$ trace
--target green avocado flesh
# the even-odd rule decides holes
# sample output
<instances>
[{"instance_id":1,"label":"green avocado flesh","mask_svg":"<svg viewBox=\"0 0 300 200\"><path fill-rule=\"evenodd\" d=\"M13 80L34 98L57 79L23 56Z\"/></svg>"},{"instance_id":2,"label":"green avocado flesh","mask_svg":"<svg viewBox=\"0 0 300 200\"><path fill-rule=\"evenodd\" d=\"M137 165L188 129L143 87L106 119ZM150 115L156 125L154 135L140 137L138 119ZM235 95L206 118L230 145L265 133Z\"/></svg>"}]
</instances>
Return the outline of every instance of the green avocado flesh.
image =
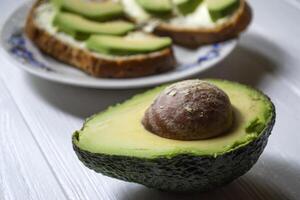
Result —
<instances>
[{"instance_id":1,"label":"green avocado flesh","mask_svg":"<svg viewBox=\"0 0 300 200\"><path fill-rule=\"evenodd\" d=\"M101 53L113 55L129 55L143 53L147 53L157 51L165 48L170 46L171 44L171 39L170 39L166 37L151 37L135 38L125 37L109 36L105 36L93 35L87 40L86 44L87 48L94 51Z\"/></svg>"},{"instance_id":2,"label":"green avocado flesh","mask_svg":"<svg viewBox=\"0 0 300 200\"><path fill-rule=\"evenodd\" d=\"M264 130L268 128L272 118L274 118L274 109L273 105L267 97L261 93L249 87L240 84L227 81L217 80L207 80L223 90L227 93L234 108L235 123L231 130L226 134L214 138L195 141L187 141L173 140L160 137L147 131L141 123L145 111L151 104L155 98L166 86L162 86L151 90L136 96L129 100L121 104L111 107L107 110L88 119L81 130L75 133L77 138L74 142L76 147L87 152L128 157L147 158L151 159L158 158L166 158L170 159L179 155L210 156L217 157L245 146L256 139L260 137Z\"/></svg>"},{"instance_id":3,"label":"green avocado flesh","mask_svg":"<svg viewBox=\"0 0 300 200\"><path fill-rule=\"evenodd\" d=\"M89 20L84 18L79 15L74 14L65 12L59 12L56 16L54 20L54 25L58 27L58 29L67 33L74 36L74 34L81 35L85 34L87 35L94 34L115 35L124 35L131 31L135 28L135 25L131 23L123 21L118 21L102 22L102 23L94 21Z\"/></svg>"},{"instance_id":4,"label":"green avocado flesh","mask_svg":"<svg viewBox=\"0 0 300 200\"><path fill-rule=\"evenodd\" d=\"M150 13L155 14L167 14L172 12L172 2L169 0L136 0L137 3L145 10Z\"/></svg>"},{"instance_id":5,"label":"green avocado flesh","mask_svg":"<svg viewBox=\"0 0 300 200\"><path fill-rule=\"evenodd\" d=\"M174 0L174 2L180 12L181 13L185 15L191 13L195 11L199 4L201 4L203 0Z\"/></svg>"},{"instance_id":6,"label":"green avocado flesh","mask_svg":"<svg viewBox=\"0 0 300 200\"><path fill-rule=\"evenodd\" d=\"M61 9L79 14L85 17L101 21L113 19L124 16L123 15L123 9L121 4L110 1L99 2L82 0L52 0L53 3Z\"/></svg>"},{"instance_id":7,"label":"green avocado flesh","mask_svg":"<svg viewBox=\"0 0 300 200\"><path fill-rule=\"evenodd\" d=\"M238 8L240 1L241 0L206 0L208 10L212 19L212 20L216 21L221 18L225 17L231 14Z\"/></svg>"}]
</instances>

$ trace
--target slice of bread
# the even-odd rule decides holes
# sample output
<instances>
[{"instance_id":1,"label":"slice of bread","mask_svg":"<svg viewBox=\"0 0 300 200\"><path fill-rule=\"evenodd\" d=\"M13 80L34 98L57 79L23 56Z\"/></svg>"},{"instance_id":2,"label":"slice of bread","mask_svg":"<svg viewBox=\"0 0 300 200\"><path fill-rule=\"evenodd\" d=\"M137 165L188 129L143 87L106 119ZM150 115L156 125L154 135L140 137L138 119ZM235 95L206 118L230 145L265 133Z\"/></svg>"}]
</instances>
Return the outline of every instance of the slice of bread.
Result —
<instances>
[{"instance_id":1,"label":"slice of bread","mask_svg":"<svg viewBox=\"0 0 300 200\"><path fill-rule=\"evenodd\" d=\"M38 7L46 1L38 0L33 6L28 15L24 31L29 39L43 52L53 57L58 60L70 65L74 66L91 75L96 77L117 78L128 78L146 76L163 72L173 69L176 63L172 48L167 48L156 52L126 56L108 56L93 52L85 48L80 48L65 41L48 32L37 24L35 18L36 20L35 12Z\"/></svg>"},{"instance_id":2,"label":"slice of bread","mask_svg":"<svg viewBox=\"0 0 300 200\"><path fill-rule=\"evenodd\" d=\"M223 23L219 24L216 24L216 26L211 28L203 28L179 26L173 24L162 22L154 29L154 33L158 35L171 37L175 43L184 46L193 48L198 47L202 45L215 43L220 42L236 37L243 31L247 28L251 21L252 17L252 12L250 7L245 0L241 0L239 7L231 17Z\"/></svg>"}]
</instances>

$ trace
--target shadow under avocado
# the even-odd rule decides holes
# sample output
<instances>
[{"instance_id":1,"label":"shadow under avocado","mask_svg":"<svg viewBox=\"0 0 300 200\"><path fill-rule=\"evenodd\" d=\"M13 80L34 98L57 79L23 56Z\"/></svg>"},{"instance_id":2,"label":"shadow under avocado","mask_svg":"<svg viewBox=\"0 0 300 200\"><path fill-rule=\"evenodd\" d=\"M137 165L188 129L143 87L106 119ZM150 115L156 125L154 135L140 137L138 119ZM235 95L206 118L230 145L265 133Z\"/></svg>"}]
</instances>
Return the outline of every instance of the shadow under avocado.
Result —
<instances>
[{"instance_id":1,"label":"shadow under avocado","mask_svg":"<svg viewBox=\"0 0 300 200\"><path fill-rule=\"evenodd\" d=\"M281 50L269 41L262 37L254 34L247 34L242 37L238 46L229 57L215 67L197 76L201 78L221 78L236 81L254 86L258 86L261 79L264 76L270 71L274 71L279 69L278 64L277 66L278 60L271 60L269 52L272 52L273 57L283 60ZM109 106L123 101L138 93L142 92L146 89L124 90L109 90L89 89L65 85L43 80L29 75L27 81L41 98L52 106L54 106L70 114L80 118L86 118L93 114L101 111Z\"/></svg>"},{"instance_id":2,"label":"shadow under avocado","mask_svg":"<svg viewBox=\"0 0 300 200\"><path fill-rule=\"evenodd\" d=\"M245 175L233 182L223 187L204 193L180 193L164 192L157 190L147 188L143 186L137 186L128 191L126 195L120 200L134 200L138 199L149 200L215 200L234 200L238 199L247 200L297 200L300 194L299 187L300 189L300 167L291 167L289 162L285 161L267 155L262 157L254 167ZM292 185L286 185L288 179L288 183L295 183ZM298 190L298 193L293 193Z\"/></svg>"}]
</instances>

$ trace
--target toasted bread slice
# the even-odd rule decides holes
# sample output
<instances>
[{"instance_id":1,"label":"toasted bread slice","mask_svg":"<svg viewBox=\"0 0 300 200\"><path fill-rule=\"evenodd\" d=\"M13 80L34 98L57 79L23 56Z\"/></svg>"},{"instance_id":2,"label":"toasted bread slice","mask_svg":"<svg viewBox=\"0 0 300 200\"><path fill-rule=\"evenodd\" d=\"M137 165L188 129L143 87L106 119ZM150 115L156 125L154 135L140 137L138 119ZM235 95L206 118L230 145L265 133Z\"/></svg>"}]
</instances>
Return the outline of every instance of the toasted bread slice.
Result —
<instances>
[{"instance_id":1,"label":"toasted bread slice","mask_svg":"<svg viewBox=\"0 0 300 200\"><path fill-rule=\"evenodd\" d=\"M223 23L219 24L212 28L203 28L179 26L173 24L161 22L154 30L154 33L158 35L171 37L175 43L183 46L192 47L190 48L196 47L207 44L210 44L227 40L236 37L243 31L247 28L251 21L252 17L252 12L250 7L245 0L241 0L239 7L231 17Z\"/></svg>"},{"instance_id":2,"label":"toasted bread slice","mask_svg":"<svg viewBox=\"0 0 300 200\"><path fill-rule=\"evenodd\" d=\"M93 52L85 48L80 48L65 41L48 32L36 23L35 18L35 12L39 5L40 5L46 1L38 0L33 6L28 16L25 27L25 32L28 38L43 52L53 57L58 60L76 67L89 74L96 77L117 78L124 78L139 77L164 72L172 69L176 63L172 48L166 48L156 52L126 56L108 56Z\"/></svg>"}]
</instances>

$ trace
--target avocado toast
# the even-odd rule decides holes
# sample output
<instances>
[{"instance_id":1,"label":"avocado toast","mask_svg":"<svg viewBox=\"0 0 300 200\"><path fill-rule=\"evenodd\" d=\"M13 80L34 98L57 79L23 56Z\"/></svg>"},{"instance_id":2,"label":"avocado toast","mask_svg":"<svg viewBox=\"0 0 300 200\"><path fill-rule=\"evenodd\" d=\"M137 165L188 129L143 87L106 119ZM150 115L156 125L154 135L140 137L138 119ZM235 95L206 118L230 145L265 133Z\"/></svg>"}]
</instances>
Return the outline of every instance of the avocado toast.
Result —
<instances>
[{"instance_id":1,"label":"avocado toast","mask_svg":"<svg viewBox=\"0 0 300 200\"><path fill-rule=\"evenodd\" d=\"M83 6L81 0L53 1L52 2L39 0L33 6L28 16L25 28L25 32L29 39L40 49L45 53L61 61L76 67L93 76L99 77L116 78L124 78L137 77L164 72L172 69L175 65L175 60L171 46L171 40L167 38L156 37L139 31L135 31L135 25L122 19L123 13L119 11L120 5L118 4L117 8L110 6L111 12L106 11L105 16L101 11L99 15L97 8L89 12L91 8L100 3L83 3ZM91 35L102 36L113 36L124 41L129 40L129 45L133 43L143 44L143 41L150 42L154 39L157 45L150 48L147 47L145 52L135 51L124 51L124 45L120 47L123 51L122 55L112 53L111 48L119 50L117 44L108 46L106 44L103 52L103 47L90 50L86 44ZM74 2L80 2L79 9L75 6ZM67 5L60 5L63 1ZM88 17L86 13L90 13ZM88 8L88 11L83 11ZM161 42L156 42L161 39ZM55 5L56 1L58 5Z\"/></svg>"},{"instance_id":2,"label":"avocado toast","mask_svg":"<svg viewBox=\"0 0 300 200\"><path fill-rule=\"evenodd\" d=\"M174 43L191 48L195 48L206 44L210 44L227 40L236 37L247 28L251 21L252 17L252 12L250 7L246 0L175 0L171 1L165 0L165 4L169 3L170 8L167 13L166 9L167 5L163 7L166 8L161 11L158 7L156 12L152 12L147 9L147 0L121 0L125 11L130 18L137 23L146 23L150 24L151 30L154 34L171 37ZM157 1L151 1L153 5ZM152 5L152 9L157 8Z\"/></svg>"},{"instance_id":3,"label":"avocado toast","mask_svg":"<svg viewBox=\"0 0 300 200\"><path fill-rule=\"evenodd\" d=\"M161 86L138 95L123 103L119 104L89 118L84 124L81 130L74 132L72 140L74 149L78 157L87 167L105 175L127 181L139 183L154 188L169 191L204 191L227 184L247 172L256 162L266 146L267 142L275 121L275 107L268 97L259 91L241 84L222 80L190 80L168 85Z\"/></svg>"},{"instance_id":4,"label":"avocado toast","mask_svg":"<svg viewBox=\"0 0 300 200\"><path fill-rule=\"evenodd\" d=\"M192 48L207 44L219 42L236 37L249 25L252 16L250 6L243 0L161 0L157 1L141 0L94 1L84 0L38 0L33 6L28 16L25 28L25 32L28 37L40 50L56 59L76 67L93 76L109 78L126 78L146 76L163 72L173 69L176 65L176 60L172 48L173 43Z\"/></svg>"}]
</instances>

